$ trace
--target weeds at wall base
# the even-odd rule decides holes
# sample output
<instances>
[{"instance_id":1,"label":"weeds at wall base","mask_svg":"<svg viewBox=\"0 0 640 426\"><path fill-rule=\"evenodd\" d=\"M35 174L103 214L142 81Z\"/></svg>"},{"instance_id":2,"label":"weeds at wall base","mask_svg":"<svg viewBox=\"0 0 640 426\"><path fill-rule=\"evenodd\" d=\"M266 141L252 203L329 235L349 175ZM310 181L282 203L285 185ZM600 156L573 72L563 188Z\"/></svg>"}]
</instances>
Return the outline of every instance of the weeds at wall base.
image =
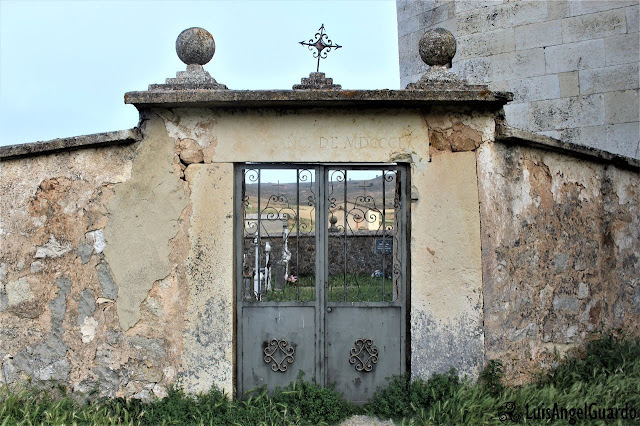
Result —
<instances>
[{"instance_id":1,"label":"weeds at wall base","mask_svg":"<svg viewBox=\"0 0 640 426\"><path fill-rule=\"evenodd\" d=\"M127 424L139 425L280 424L336 424L355 414L363 414L385 419L392 418L403 424L500 424L500 415L519 416L519 420L528 424L548 424L546 420L525 418L539 407L580 407L595 402L600 407L618 407L626 405L640 410L640 338L629 339L610 334L590 342L585 350L571 354L533 383L517 387L504 386L502 365L497 361L490 361L476 382L459 378L454 370L433 376L427 380L411 380L407 375L391 377L386 387L380 388L367 404L357 407L341 398L337 392L303 380L302 375L294 382L270 396L264 388L256 389L246 394L242 400L232 400L216 389L194 396L185 394L182 390L170 389L167 398L147 403L138 400L121 398L77 401L78 397L61 388L45 390L29 384L10 390L7 386L0 387L0 426L45 424L58 425L84 424L115 425ZM513 404L513 411L506 410L507 403ZM623 421L613 424L627 424Z\"/></svg>"}]
</instances>

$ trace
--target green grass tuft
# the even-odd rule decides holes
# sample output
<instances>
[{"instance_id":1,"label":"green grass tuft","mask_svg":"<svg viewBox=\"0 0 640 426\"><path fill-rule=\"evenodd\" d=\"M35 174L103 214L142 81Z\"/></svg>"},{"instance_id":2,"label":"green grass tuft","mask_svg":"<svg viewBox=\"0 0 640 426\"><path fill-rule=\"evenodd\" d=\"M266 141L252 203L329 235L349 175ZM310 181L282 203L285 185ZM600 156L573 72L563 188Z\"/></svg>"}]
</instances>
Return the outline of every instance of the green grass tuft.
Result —
<instances>
[{"instance_id":1,"label":"green grass tuft","mask_svg":"<svg viewBox=\"0 0 640 426\"><path fill-rule=\"evenodd\" d=\"M640 407L640 339L620 337L611 334L590 342L583 351L572 353L533 383L518 387L504 385L502 364L491 360L476 382L459 378L454 370L432 376L429 380L410 379L408 375L392 377L386 386L379 389L367 404L359 408L346 401L332 388L327 389L303 380L302 376L288 386L269 395L264 387L250 391L240 400L233 400L217 389L197 395L187 395L182 390L170 389L167 398L148 403L120 398L88 400L63 388L44 389L28 384L10 391L6 386L0 388L0 426L15 425L238 425L335 424L354 414L365 414L382 418L394 418L405 424L465 425L501 424L498 419L507 402L513 402L521 416L528 403L532 407L551 407L555 402L561 407L582 407L586 403L596 403L600 407ZM528 424L547 424L538 419Z\"/></svg>"}]
</instances>

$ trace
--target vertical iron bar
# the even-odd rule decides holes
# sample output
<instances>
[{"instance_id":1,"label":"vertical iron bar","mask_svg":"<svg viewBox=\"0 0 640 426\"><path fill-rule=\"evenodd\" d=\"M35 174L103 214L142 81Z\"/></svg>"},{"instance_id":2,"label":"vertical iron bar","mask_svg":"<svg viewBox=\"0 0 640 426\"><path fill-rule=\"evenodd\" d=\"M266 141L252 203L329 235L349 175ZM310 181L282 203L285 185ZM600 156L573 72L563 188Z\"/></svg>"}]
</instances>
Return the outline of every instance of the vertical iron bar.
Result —
<instances>
[{"instance_id":1,"label":"vertical iron bar","mask_svg":"<svg viewBox=\"0 0 640 426\"><path fill-rule=\"evenodd\" d=\"M317 339L316 342L316 352L317 358L316 367L317 379L321 384L326 385L326 367L327 363L326 354L326 325L325 320L326 310L326 287L328 272L327 260L328 256L328 248L327 244L326 233L322 228L327 225L327 220L326 208L327 204L326 191L327 171L325 167L321 166L317 166L313 168L315 176L315 185L312 181L312 186L315 190L315 230L314 232L316 245L315 248L316 257L315 270L315 283L314 287L316 315L318 319L316 326Z\"/></svg>"},{"instance_id":2,"label":"vertical iron bar","mask_svg":"<svg viewBox=\"0 0 640 426\"><path fill-rule=\"evenodd\" d=\"M242 317L242 308L246 295L245 296L243 261L245 238L245 212L243 208L244 198L246 190L245 180L245 169L240 167L234 166L234 218L235 234L234 248L235 252L236 292L236 310L234 319L236 328L236 336L243 336L242 323L237 319ZM243 390L242 381L243 368L242 367L242 337L237 337L235 340L236 345L235 350L235 356L237 368L236 381L235 379L237 395L241 395Z\"/></svg>"},{"instance_id":3,"label":"vertical iron bar","mask_svg":"<svg viewBox=\"0 0 640 426\"><path fill-rule=\"evenodd\" d=\"M300 221L299 217L300 213L299 205L300 201L299 198L300 192L299 181L299 177L300 169L296 169L296 210L297 208L296 215L296 273L298 278L296 281L296 299L299 303L300 299L300 292L299 283L300 279L299 266L299 245L300 237L299 233ZM285 282L285 286L288 284Z\"/></svg>"},{"instance_id":4,"label":"vertical iron bar","mask_svg":"<svg viewBox=\"0 0 640 426\"><path fill-rule=\"evenodd\" d=\"M344 169L344 231L344 263L343 284L343 288L344 296L343 296L345 303L347 300L347 206L347 169Z\"/></svg>"},{"instance_id":5,"label":"vertical iron bar","mask_svg":"<svg viewBox=\"0 0 640 426\"><path fill-rule=\"evenodd\" d=\"M385 243L386 225L386 200L385 171L383 168L382 173L382 226L383 230L382 239L382 302L386 301L385 300L385 269L386 247Z\"/></svg>"},{"instance_id":6,"label":"vertical iron bar","mask_svg":"<svg viewBox=\"0 0 640 426\"><path fill-rule=\"evenodd\" d=\"M261 300L262 290L262 283L260 275L261 263L260 255L261 249L261 169L257 167L258 179L258 186L257 190L258 202L257 206L258 208L257 218L258 228L257 240L258 244L258 249L256 252L256 263L258 268L256 272L258 281L258 295L256 295L259 302Z\"/></svg>"}]
</instances>

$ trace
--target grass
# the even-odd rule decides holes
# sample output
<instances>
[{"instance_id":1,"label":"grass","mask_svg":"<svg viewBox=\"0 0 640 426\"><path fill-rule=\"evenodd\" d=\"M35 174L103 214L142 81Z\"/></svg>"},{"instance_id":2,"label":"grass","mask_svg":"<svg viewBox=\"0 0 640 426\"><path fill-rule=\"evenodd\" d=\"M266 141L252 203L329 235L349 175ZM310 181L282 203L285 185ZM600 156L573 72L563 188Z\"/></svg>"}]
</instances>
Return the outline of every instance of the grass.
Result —
<instances>
[{"instance_id":1,"label":"grass","mask_svg":"<svg viewBox=\"0 0 640 426\"><path fill-rule=\"evenodd\" d=\"M346 302L382 302L382 277L372 277L366 274L347 274L346 281ZM299 291L299 300L297 297L298 293L298 289L295 284L286 285L283 289L273 289L265 293L263 297L263 301L277 302L292 301L315 301L315 281L314 277L301 276L298 281ZM343 276L331 275L329 278L328 301L333 302L340 302L344 301L344 280ZM392 282L389 278L385 278L385 301L392 301Z\"/></svg>"},{"instance_id":2,"label":"grass","mask_svg":"<svg viewBox=\"0 0 640 426\"><path fill-rule=\"evenodd\" d=\"M238 425L335 424L354 414L365 414L382 418L392 418L403 424L448 425L499 425L507 402L512 402L515 408L510 415L520 415L520 422L528 424L549 424L548 419L526 419L528 404L532 415L534 407L580 408L593 402L600 408L629 406L640 410L640 339L619 337L613 333L591 341L585 350L575 352L558 362L555 367L541 374L535 382L522 386L504 385L502 365L496 361L489 362L477 381L459 378L454 370L433 376L427 380L410 380L407 375L390 378L387 386L380 388L367 404L359 408L343 400L335 390L322 388L299 378L296 382L269 395L264 388L251 391L241 400L232 400L216 389L193 397L173 388L167 398L148 403L122 399L82 400L60 388L50 391L27 385L11 392L5 387L0 388L0 425L63 425L80 424L103 425L167 425L176 424L195 425L228 424ZM606 424L639 424L619 419ZM579 424L604 424L599 421L581 421L574 416ZM571 424L569 417L553 423Z\"/></svg>"}]
</instances>

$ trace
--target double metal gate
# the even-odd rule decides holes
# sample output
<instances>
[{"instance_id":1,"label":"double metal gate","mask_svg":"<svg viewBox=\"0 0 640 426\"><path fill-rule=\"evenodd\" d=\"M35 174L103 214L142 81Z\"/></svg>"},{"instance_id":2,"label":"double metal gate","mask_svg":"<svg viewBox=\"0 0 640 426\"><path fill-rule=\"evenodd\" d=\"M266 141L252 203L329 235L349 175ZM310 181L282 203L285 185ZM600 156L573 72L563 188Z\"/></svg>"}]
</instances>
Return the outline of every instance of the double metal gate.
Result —
<instances>
[{"instance_id":1,"label":"double metal gate","mask_svg":"<svg viewBox=\"0 0 640 426\"><path fill-rule=\"evenodd\" d=\"M390 376L404 372L406 367L407 203L408 174L404 167L397 165L373 165L245 164L236 168L236 207L237 345L237 387L240 394L263 384L270 389L287 386L303 370L306 379L325 385L331 384L353 402L364 402Z\"/></svg>"}]
</instances>

